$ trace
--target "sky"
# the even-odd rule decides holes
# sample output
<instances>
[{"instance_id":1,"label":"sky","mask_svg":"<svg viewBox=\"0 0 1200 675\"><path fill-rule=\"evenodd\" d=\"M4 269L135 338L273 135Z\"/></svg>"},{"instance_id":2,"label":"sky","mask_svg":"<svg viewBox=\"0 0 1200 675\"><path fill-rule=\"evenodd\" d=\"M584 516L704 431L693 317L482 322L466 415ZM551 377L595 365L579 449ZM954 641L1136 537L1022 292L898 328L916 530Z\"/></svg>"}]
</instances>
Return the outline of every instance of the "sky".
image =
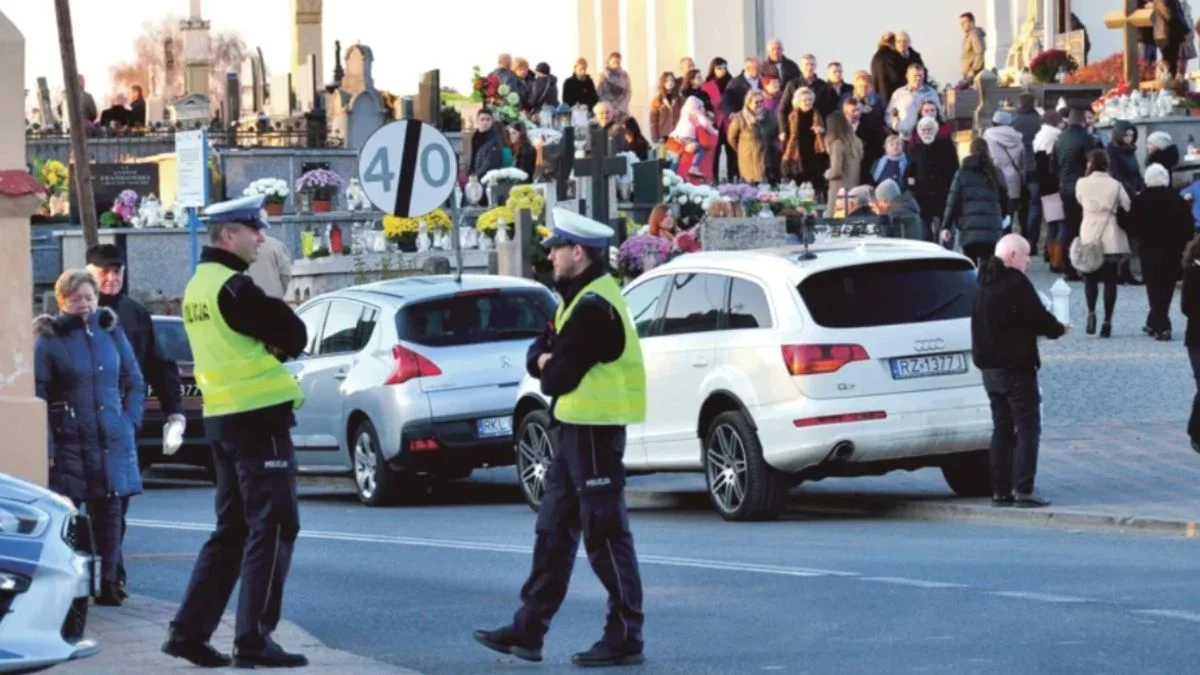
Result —
<instances>
[{"instance_id":1,"label":"sky","mask_svg":"<svg viewBox=\"0 0 1200 675\"><path fill-rule=\"evenodd\" d=\"M531 17L550 25L574 26L571 3L560 0L526 0L506 10L491 0L328 0L324 3L325 79L332 77L334 40L341 39L343 51L357 41L372 48L375 57L374 70L376 87L400 93L416 93L419 72L440 68L442 85L468 90L473 65L490 71L499 52L518 50L529 43L520 36L528 30ZM109 67L133 57L132 44L143 23L174 13L182 17L188 13L189 0L71 0L71 7L77 62L99 104L108 91ZM289 0L202 0L202 17L212 22L212 31L238 31L249 48L259 47L271 74L289 71L292 27ZM25 88L35 90L38 76L48 77L52 93L60 90L63 77L53 0L0 0L0 10L23 32L26 42ZM567 69L575 58L573 31L538 31L538 53L523 53L532 63L547 61L555 71ZM416 17L410 2L435 9L427 19Z\"/></svg>"}]
</instances>

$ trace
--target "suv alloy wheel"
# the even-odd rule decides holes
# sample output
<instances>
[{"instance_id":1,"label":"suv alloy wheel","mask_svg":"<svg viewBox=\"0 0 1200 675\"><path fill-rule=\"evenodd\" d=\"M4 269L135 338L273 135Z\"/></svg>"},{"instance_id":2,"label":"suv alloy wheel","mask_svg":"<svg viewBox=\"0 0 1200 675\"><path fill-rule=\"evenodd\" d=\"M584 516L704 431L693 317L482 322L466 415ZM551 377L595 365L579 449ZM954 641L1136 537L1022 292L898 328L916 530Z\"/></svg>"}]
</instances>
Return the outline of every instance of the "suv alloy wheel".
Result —
<instances>
[{"instance_id":1,"label":"suv alloy wheel","mask_svg":"<svg viewBox=\"0 0 1200 675\"><path fill-rule=\"evenodd\" d=\"M774 520L786 507L789 485L785 475L767 464L763 458L761 443L743 414L737 410L719 414L711 423L704 443L704 468L710 501L723 518L730 521Z\"/></svg>"}]
</instances>

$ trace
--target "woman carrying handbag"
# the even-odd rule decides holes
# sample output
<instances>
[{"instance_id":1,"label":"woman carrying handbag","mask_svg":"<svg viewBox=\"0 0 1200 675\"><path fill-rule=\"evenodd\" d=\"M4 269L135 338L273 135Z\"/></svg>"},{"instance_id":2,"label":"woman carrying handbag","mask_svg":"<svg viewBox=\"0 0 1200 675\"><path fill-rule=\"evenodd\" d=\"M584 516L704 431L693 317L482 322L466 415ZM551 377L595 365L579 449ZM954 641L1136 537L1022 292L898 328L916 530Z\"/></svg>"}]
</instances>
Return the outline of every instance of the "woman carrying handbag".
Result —
<instances>
[{"instance_id":1,"label":"woman carrying handbag","mask_svg":"<svg viewBox=\"0 0 1200 675\"><path fill-rule=\"evenodd\" d=\"M1104 286L1104 319L1100 329L1100 338L1111 337L1111 323L1117 295L1118 265L1131 251L1126 233L1117 225L1118 211L1128 211L1131 207L1130 197L1120 182L1108 175L1108 158L1104 150L1093 150L1088 155L1087 175L1076 183L1076 197L1083 209L1083 218L1079 236L1072 242L1069 253L1072 264L1084 277L1087 308L1086 334L1096 334L1096 317L1095 310L1101 282Z\"/></svg>"}]
</instances>

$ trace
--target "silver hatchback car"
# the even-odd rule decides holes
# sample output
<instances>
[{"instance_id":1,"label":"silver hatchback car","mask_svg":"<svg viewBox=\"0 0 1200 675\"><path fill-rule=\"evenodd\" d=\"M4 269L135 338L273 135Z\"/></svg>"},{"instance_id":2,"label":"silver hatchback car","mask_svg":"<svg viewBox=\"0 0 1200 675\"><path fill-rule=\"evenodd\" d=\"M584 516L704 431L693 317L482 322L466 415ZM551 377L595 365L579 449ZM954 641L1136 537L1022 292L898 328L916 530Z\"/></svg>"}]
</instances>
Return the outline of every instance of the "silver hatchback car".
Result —
<instances>
[{"instance_id":1,"label":"silver hatchback car","mask_svg":"<svg viewBox=\"0 0 1200 675\"><path fill-rule=\"evenodd\" d=\"M371 506L390 503L413 492L429 478L452 480L468 477L476 467L506 466L514 463L512 416L529 346L553 317L558 300L545 286L528 280L500 276L468 275L410 277L343 289L312 298L296 311L308 328L309 343L304 355L286 364L307 397L291 433L302 472L353 472L360 501Z\"/></svg>"}]
</instances>

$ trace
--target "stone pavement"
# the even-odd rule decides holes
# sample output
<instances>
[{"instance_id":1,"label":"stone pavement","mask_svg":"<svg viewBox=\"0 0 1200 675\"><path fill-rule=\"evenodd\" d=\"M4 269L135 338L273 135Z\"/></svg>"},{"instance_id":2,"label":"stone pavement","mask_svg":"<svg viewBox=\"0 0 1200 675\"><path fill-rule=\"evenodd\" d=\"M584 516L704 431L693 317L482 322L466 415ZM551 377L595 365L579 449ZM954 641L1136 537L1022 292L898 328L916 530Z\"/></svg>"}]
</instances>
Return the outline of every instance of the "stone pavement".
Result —
<instances>
[{"instance_id":1,"label":"stone pavement","mask_svg":"<svg viewBox=\"0 0 1200 675\"><path fill-rule=\"evenodd\" d=\"M198 669L186 662L166 656L159 651L175 609L174 605L149 597L133 595L120 608L91 606L86 635L100 644L101 652L94 657L57 666L52 673L88 675L153 675L172 672L205 672L222 673L245 672L237 669ZM274 636L286 648L306 653L310 661L310 667L294 671L312 675L418 675L415 671L394 667L324 646L320 641L290 622L282 621ZM233 638L233 617L227 614L213 639L213 644L223 652L231 649Z\"/></svg>"}]
</instances>

